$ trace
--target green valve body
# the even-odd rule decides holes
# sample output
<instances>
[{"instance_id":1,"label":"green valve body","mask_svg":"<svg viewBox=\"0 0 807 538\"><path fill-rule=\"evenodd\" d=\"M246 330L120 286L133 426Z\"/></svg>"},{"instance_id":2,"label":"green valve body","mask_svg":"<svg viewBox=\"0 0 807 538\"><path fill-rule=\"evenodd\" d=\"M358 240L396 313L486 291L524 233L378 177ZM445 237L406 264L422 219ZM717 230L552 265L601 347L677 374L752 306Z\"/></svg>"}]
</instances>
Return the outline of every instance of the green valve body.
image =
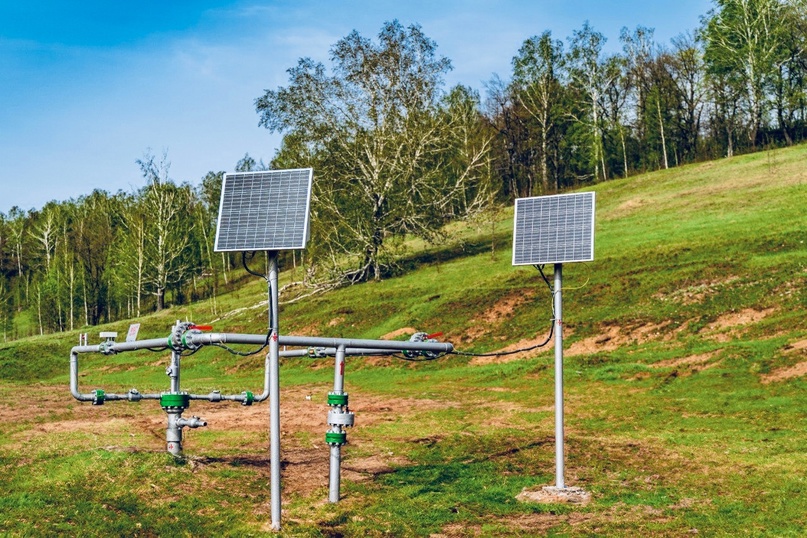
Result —
<instances>
[{"instance_id":1,"label":"green valve body","mask_svg":"<svg viewBox=\"0 0 807 538\"><path fill-rule=\"evenodd\" d=\"M188 394L184 393L178 394L162 394L160 398L160 405L164 408L178 408L185 409L189 407L190 398Z\"/></svg>"},{"instance_id":2,"label":"green valve body","mask_svg":"<svg viewBox=\"0 0 807 538\"><path fill-rule=\"evenodd\" d=\"M105 391L102 389L96 389L94 392L94 398L92 402L93 405L103 405L105 400Z\"/></svg>"}]
</instances>

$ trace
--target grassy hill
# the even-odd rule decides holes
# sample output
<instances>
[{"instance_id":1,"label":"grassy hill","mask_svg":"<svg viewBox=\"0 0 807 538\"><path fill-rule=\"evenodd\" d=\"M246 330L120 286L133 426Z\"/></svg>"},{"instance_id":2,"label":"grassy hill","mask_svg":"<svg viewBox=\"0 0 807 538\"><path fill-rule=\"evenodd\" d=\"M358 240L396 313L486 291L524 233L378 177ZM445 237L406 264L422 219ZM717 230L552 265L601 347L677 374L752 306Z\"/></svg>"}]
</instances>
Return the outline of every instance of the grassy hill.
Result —
<instances>
[{"instance_id":1,"label":"grassy hill","mask_svg":"<svg viewBox=\"0 0 807 538\"><path fill-rule=\"evenodd\" d=\"M502 357L451 356L418 365L389 358L348 358L346 386L357 419L344 450L342 502L327 505L326 394L333 384L330 359L285 359L281 371L284 536L470 536L687 534L800 536L807 525L807 381L807 145L613 181L597 186L596 261L564 267L566 340L566 482L593 493L586 506L524 504L515 499L521 490L554 483L553 377L551 348ZM77 334L33 338L0 347L0 534L29 535L77 533L139 536L268 535L269 508L267 407L193 403L189 412L208 419L208 428L187 432L185 462L176 462L164 452L165 415L155 402L111 403L99 408L74 402L67 388L68 356ZM282 307L281 333L371 338L442 330L458 350L480 352L524 347L545 340L551 316L551 297L536 270L510 266L511 209L485 221L453 227L450 241L436 248L410 243L404 276L335 291ZM166 335L175 318L214 324L217 331L262 333L266 326L264 282L251 281L226 297L141 318L141 339ZM82 389L166 391L165 352L81 357ZM238 358L219 349L205 349L183 361L183 388L194 392L260 390L263 357ZM126 322L100 329L126 331Z\"/></svg>"}]
</instances>

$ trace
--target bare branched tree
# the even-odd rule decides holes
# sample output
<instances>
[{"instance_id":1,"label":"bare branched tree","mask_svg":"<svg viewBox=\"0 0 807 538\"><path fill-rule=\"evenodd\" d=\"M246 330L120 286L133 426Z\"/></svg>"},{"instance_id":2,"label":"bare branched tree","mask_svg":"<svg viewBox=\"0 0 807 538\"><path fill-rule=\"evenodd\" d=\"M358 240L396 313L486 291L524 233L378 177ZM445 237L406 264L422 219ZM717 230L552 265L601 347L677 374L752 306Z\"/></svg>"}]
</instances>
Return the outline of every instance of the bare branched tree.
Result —
<instances>
[{"instance_id":1,"label":"bare branched tree","mask_svg":"<svg viewBox=\"0 0 807 538\"><path fill-rule=\"evenodd\" d=\"M384 268L392 263L393 244L407 233L434 241L445 221L479 209L489 197L489 137L479 128L478 97L466 88L456 88L447 95L442 92L443 76L450 68L450 61L436 54L436 44L425 36L419 26L404 27L396 21L385 24L375 43L354 31L331 48L332 69L329 75L324 65L305 58L289 71L289 86L267 91L255 103L264 127L285 133L283 145L272 165L315 166L315 176L312 215L312 242L321 262L326 261L349 281L381 278ZM351 261L352 269L344 269L345 255Z\"/></svg>"}]
</instances>

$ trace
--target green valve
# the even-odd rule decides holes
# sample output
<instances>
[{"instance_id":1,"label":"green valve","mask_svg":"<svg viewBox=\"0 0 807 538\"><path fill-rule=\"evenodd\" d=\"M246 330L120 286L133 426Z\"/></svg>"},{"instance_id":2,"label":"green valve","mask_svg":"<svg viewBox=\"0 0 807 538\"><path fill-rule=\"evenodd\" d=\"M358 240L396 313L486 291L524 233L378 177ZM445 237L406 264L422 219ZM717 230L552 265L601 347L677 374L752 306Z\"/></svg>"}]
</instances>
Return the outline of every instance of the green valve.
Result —
<instances>
[{"instance_id":1,"label":"green valve","mask_svg":"<svg viewBox=\"0 0 807 538\"><path fill-rule=\"evenodd\" d=\"M326 432L325 436L325 440L327 444L332 445L341 445L346 444L346 440L347 434L343 432Z\"/></svg>"},{"instance_id":2,"label":"green valve","mask_svg":"<svg viewBox=\"0 0 807 538\"><path fill-rule=\"evenodd\" d=\"M161 407L166 408L182 408L184 409L189 407L190 398L188 394L163 394L160 399L160 403Z\"/></svg>"},{"instance_id":3,"label":"green valve","mask_svg":"<svg viewBox=\"0 0 807 538\"><path fill-rule=\"evenodd\" d=\"M327 403L331 406L339 405L341 406L348 405L348 394L346 393L339 394L335 393L329 393Z\"/></svg>"},{"instance_id":4,"label":"green valve","mask_svg":"<svg viewBox=\"0 0 807 538\"><path fill-rule=\"evenodd\" d=\"M245 397L244 402L243 400L242 405L246 406L250 406L253 404L254 400L254 394L250 391L245 391L242 393Z\"/></svg>"},{"instance_id":5,"label":"green valve","mask_svg":"<svg viewBox=\"0 0 807 538\"><path fill-rule=\"evenodd\" d=\"M105 391L101 389L95 389L94 394L93 405L103 405L105 400Z\"/></svg>"}]
</instances>

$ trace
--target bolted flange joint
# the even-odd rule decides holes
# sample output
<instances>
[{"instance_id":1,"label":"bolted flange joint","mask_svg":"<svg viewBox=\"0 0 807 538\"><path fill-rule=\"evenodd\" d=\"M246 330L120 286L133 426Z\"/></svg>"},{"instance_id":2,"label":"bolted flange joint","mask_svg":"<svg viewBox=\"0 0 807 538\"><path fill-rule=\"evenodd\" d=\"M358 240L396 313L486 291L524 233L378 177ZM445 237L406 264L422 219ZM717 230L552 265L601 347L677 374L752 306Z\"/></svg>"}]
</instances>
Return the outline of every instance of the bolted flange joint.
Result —
<instances>
[{"instance_id":1,"label":"bolted flange joint","mask_svg":"<svg viewBox=\"0 0 807 538\"><path fill-rule=\"evenodd\" d=\"M355 421L355 416L353 412L347 411L342 412L337 409L332 409L328 414L328 419L327 423L332 426L336 426L349 427L353 426Z\"/></svg>"},{"instance_id":2,"label":"bolted flange joint","mask_svg":"<svg viewBox=\"0 0 807 538\"><path fill-rule=\"evenodd\" d=\"M105 400L105 391L102 389L96 389L93 393L92 405L103 405Z\"/></svg>"},{"instance_id":3,"label":"bolted flange joint","mask_svg":"<svg viewBox=\"0 0 807 538\"><path fill-rule=\"evenodd\" d=\"M329 392L328 395L327 404L330 406L348 406L348 394L343 392L342 393L334 392Z\"/></svg>"},{"instance_id":4,"label":"bolted flange joint","mask_svg":"<svg viewBox=\"0 0 807 538\"><path fill-rule=\"evenodd\" d=\"M337 446L343 445L347 443L346 436L348 435L344 432L334 432L330 431L325 433L325 440L328 445Z\"/></svg>"},{"instance_id":5,"label":"bolted flange joint","mask_svg":"<svg viewBox=\"0 0 807 538\"><path fill-rule=\"evenodd\" d=\"M240 403L244 406L251 406L254 402L254 394L250 391L245 391L241 393L244 397L244 400Z\"/></svg>"},{"instance_id":6,"label":"bolted flange joint","mask_svg":"<svg viewBox=\"0 0 807 538\"><path fill-rule=\"evenodd\" d=\"M189 407L190 397L187 393L171 393L167 394L162 394L160 398L160 406L167 411L172 410L183 410Z\"/></svg>"}]
</instances>

